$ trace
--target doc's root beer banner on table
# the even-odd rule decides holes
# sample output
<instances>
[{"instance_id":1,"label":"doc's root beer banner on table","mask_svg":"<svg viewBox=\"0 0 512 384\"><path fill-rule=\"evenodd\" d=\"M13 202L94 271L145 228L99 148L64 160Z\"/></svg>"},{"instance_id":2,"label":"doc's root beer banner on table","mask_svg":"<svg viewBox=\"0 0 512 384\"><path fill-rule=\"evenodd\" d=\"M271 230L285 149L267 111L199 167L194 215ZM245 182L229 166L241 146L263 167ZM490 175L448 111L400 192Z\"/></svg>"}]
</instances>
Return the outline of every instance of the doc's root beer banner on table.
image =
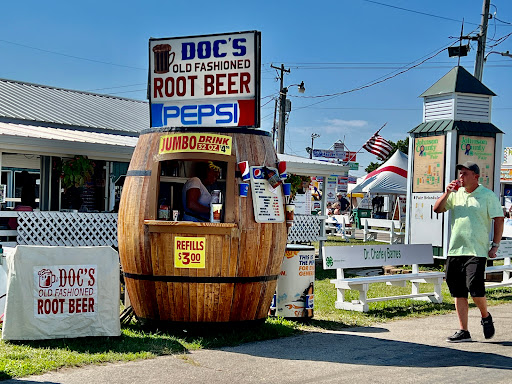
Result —
<instances>
[{"instance_id":1,"label":"doc's root beer banner on table","mask_svg":"<svg viewBox=\"0 0 512 384\"><path fill-rule=\"evenodd\" d=\"M151 109L151 127L188 127L192 126L215 127L260 127L260 69L261 33L256 31L158 39L149 39L149 86Z\"/></svg>"},{"instance_id":2,"label":"doc's root beer banner on table","mask_svg":"<svg viewBox=\"0 0 512 384\"><path fill-rule=\"evenodd\" d=\"M110 247L103 246L89 247L74 247L28 246L18 245L13 255L7 258L8 273L7 296L5 311L5 319L2 331L2 338L9 340L31 340L93 336L120 336L119 305L119 257L117 252Z\"/></svg>"}]
</instances>

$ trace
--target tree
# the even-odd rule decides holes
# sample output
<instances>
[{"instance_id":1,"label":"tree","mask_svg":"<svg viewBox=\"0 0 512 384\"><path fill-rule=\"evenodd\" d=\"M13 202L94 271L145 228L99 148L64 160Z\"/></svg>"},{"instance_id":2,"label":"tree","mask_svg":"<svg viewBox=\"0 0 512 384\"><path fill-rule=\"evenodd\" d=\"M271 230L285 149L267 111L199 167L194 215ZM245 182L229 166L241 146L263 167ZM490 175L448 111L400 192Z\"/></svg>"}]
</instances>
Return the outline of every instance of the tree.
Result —
<instances>
[{"instance_id":1,"label":"tree","mask_svg":"<svg viewBox=\"0 0 512 384\"><path fill-rule=\"evenodd\" d=\"M392 141L388 140L388 142L392 145L393 149L388 157L387 157L381 162L380 163L376 162L371 162L365 169L366 172L369 173L381 166L384 162L385 162L395 153L397 149L406 154L408 154L409 141L409 137L408 137L404 140L398 140L396 143Z\"/></svg>"}]
</instances>

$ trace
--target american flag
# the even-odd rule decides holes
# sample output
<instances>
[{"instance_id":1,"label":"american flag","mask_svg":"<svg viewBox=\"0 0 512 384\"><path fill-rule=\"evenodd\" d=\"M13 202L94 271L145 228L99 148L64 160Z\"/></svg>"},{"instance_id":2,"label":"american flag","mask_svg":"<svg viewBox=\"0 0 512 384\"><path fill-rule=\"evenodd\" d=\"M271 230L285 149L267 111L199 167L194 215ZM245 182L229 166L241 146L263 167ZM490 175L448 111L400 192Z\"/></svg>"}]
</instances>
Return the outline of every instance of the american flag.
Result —
<instances>
[{"instance_id":1,"label":"american flag","mask_svg":"<svg viewBox=\"0 0 512 384\"><path fill-rule=\"evenodd\" d=\"M392 145L381 136L379 134L380 128L363 146L363 148L371 153L376 155L378 158L383 159L387 158L391 153L393 149Z\"/></svg>"}]
</instances>

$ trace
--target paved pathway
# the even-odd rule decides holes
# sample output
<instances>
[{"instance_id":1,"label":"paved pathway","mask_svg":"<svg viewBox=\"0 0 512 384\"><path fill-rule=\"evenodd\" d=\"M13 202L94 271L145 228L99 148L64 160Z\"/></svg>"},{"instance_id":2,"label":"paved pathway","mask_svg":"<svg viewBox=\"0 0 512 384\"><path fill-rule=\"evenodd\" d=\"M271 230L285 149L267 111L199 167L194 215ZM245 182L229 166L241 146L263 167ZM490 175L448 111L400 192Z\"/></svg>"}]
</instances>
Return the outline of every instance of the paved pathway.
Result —
<instances>
[{"instance_id":1,"label":"paved pathway","mask_svg":"<svg viewBox=\"0 0 512 384\"><path fill-rule=\"evenodd\" d=\"M489 341L484 340L479 322L479 314L473 308L470 312L470 328L474 342L454 344L447 343L443 340L457 329L457 320L454 314L396 321L372 327L351 328L340 332L313 332L294 337L246 344L238 347L209 350L194 351L184 355L161 357L155 359L128 363L120 363L63 370L17 380L7 380L1 384L46 383L78 384L95 383L123 384L134 383L150 384L157 383L206 383L210 384L225 383L352 383L465 383L512 383L512 303L491 308L497 329L496 337Z\"/></svg>"}]
</instances>

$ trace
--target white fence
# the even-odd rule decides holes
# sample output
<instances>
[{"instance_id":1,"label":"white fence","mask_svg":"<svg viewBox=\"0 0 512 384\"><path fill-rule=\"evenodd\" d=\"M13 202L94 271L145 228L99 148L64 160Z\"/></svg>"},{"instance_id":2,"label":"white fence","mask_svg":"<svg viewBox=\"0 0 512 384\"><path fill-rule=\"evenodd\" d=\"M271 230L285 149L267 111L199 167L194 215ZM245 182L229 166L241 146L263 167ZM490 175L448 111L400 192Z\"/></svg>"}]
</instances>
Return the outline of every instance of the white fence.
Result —
<instances>
[{"instance_id":1,"label":"white fence","mask_svg":"<svg viewBox=\"0 0 512 384\"><path fill-rule=\"evenodd\" d=\"M81 213L46 211L25 212L21 211L2 211L0 217L17 217L18 225L17 230L0 230L0 236L16 237L17 244L24 245L71 246L118 246L117 229L117 213ZM318 241L320 237L320 229L321 217L309 215L295 215L295 219L288 235L288 243L299 242L309 242Z\"/></svg>"},{"instance_id":2,"label":"white fence","mask_svg":"<svg viewBox=\"0 0 512 384\"><path fill-rule=\"evenodd\" d=\"M309 242L318 241L320 236L320 227L321 220L318 216L312 215L301 215L295 214L293 224L289 231L287 241L288 243L297 242Z\"/></svg>"},{"instance_id":3,"label":"white fence","mask_svg":"<svg viewBox=\"0 0 512 384\"><path fill-rule=\"evenodd\" d=\"M17 236L16 240L17 244L24 245L69 246L118 246L117 235L117 213L76 213L47 211L25 212L21 211L15 212L3 212L2 216L17 217L18 226L17 230L10 230L0 234L4 236Z\"/></svg>"}]
</instances>

